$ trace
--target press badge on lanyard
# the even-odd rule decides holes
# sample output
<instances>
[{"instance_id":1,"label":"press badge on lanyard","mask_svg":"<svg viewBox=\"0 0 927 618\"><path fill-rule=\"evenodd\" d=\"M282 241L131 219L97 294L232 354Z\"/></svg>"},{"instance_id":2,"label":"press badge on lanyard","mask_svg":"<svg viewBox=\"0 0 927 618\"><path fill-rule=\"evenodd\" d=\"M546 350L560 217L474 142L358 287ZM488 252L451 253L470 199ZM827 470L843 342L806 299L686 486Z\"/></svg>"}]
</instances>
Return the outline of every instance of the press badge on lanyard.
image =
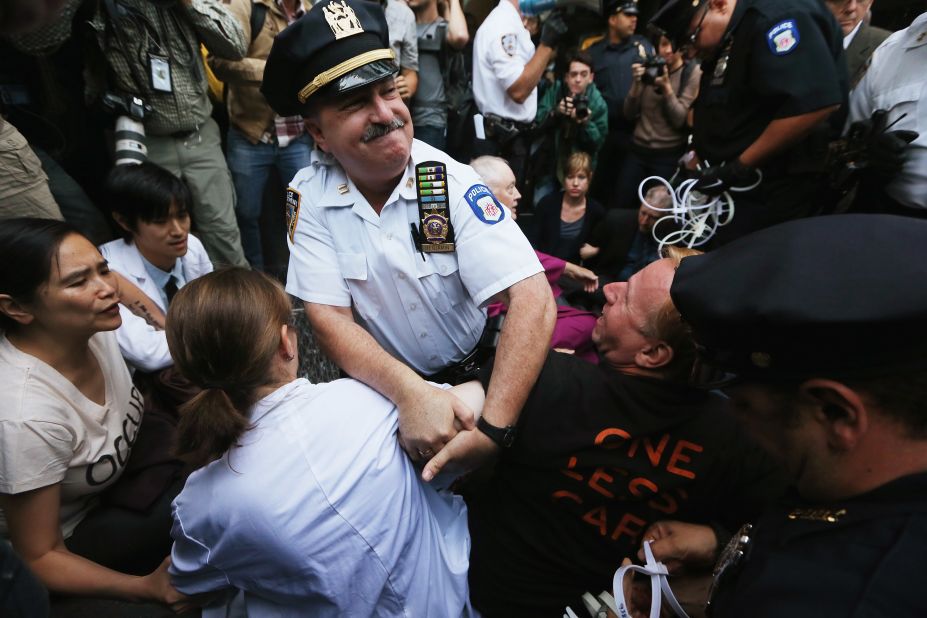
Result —
<instances>
[{"instance_id":1,"label":"press badge on lanyard","mask_svg":"<svg viewBox=\"0 0 927 618\"><path fill-rule=\"evenodd\" d=\"M172 93L172 88L170 59L165 56L149 52L148 56L151 85L153 90L165 93Z\"/></svg>"}]
</instances>

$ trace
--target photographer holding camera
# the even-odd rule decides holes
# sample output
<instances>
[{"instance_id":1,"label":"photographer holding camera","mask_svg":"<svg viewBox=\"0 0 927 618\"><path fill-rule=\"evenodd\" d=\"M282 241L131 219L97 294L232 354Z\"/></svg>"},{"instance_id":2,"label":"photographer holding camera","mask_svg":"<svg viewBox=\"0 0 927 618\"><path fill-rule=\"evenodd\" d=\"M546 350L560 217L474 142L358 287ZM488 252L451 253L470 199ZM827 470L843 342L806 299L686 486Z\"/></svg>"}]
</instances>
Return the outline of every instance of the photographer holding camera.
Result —
<instances>
[{"instance_id":1,"label":"photographer holding camera","mask_svg":"<svg viewBox=\"0 0 927 618\"><path fill-rule=\"evenodd\" d=\"M701 69L695 61L684 59L683 53L674 47L664 35L657 41L657 53L643 61L632 65L633 82L623 108L626 118L635 123L629 152L621 169L617 186L618 207L635 209L639 203L638 192L639 183L648 176L655 175L668 179L673 175L679 159L684 153L689 129L687 120L690 107L698 94Z\"/></svg>"},{"instance_id":2,"label":"photographer holding camera","mask_svg":"<svg viewBox=\"0 0 927 618\"><path fill-rule=\"evenodd\" d=\"M90 24L105 67L105 78L88 83L88 95L101 100L105 109L116 118L116 164L125 164L147 160L167 169L187 183L193 195L192 215L200 238L214 264L246 265L235 215L236 194L221 147L219 129L210 115L212 110L200 45L204 44L212 55L239 61L247 51L248 44L240 25L221 0L107 0L101 2Z\"/></svg>"},{"instance_id":3,"label":"photographer holding camera","mask_svg":"<svg viewBox=\"0 0 927 618\"><path fill-rule=\"evenodd\" d=\"M608 130L608 108L606 102L593 81L594 77L591 56L586 52L576 52L571 57L567 69L562 78L548 88L539 103L536 121L538 139L534 144L537 183L534 195L535 205L547 194L557 191L564 182L566 161L572 153L579 151L585 152L590 156L594 170L597 155L605 140Z\"/></svg>"}]
</instances>

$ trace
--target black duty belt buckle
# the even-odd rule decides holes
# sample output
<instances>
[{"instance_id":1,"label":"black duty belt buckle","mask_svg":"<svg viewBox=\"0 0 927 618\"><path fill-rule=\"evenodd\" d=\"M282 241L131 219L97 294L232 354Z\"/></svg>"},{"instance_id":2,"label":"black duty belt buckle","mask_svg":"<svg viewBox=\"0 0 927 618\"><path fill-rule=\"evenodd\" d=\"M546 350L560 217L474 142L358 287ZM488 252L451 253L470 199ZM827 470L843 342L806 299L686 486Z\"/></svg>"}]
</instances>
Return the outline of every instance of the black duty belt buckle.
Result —
<instances>
[{"instance_id":1,"label":"black duty belt buckle","mask_svg":"<svg viewBox=\"0 0 927 618\"><path fill-rule=\"evenodd\" d=\"M507 120L495 115L491 114L484 117L484 127L488 136L502 144L506 143L516 138L521 133L516 122Z\"/></svg>"}]
</instances>

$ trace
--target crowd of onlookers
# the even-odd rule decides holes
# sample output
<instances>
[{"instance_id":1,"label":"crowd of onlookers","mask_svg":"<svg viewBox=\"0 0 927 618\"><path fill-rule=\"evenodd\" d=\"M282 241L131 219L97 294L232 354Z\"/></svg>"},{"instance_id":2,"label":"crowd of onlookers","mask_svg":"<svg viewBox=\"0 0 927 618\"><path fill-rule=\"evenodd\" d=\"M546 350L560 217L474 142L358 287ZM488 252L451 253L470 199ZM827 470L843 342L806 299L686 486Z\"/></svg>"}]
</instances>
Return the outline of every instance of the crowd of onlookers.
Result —
<instances>
[{"instance_id":1,"label":"crowd of onlookers","mask_svg":"<svg viewBox=\"0 0 927 618\"><path fill-rule=\"evenodd\" d=\"M259 581L268 595L226 600L257 613L279 611L318 583L359 589L353 610L362 615L393 601L365 597L383 578L375 567L338 571L340 547L360 543L365 535L390 535L391 568L424 589L410 592L423 616L443 603L467 609L466 516L459 499L416 482L417 473L397 445L378 453L369 443L388 443L397 428L389 403L358 383L339 382L328 389L297 380L298 354L290 300L272 277L286 274L286 184L319 155L301 115L273 109L260 92L264 66L276 36L313 8L309 0L66 0L59 16L37 30L4 34L0 44L0 386L8 416L0 419L0 542L11 565L10 542L59 604L76 595L160 603L182 612L202 603L177 592L209 592L237 577ZM691 248L662 255L676 198L666 181L682 177L702 74L699 62L639 25L636 1L606 2L601 15L575 8L540 20L525 15L523 38L494 37L515 6L503 0L482 25L460 0L382 0L398 71L395 86L411 112L415 138L471 165L523 230L546 271L558 307L551 347L588 362L580 368L549 356L528 402L519 446L498 474L463 485L470 512L470 595L487 616L555 611L615 566L613 557L633 554L649 522L669 516L732 527L781 491L777 469L720 416L720 400L685 385L695 354L668 296L672 273ZM889 33L868 25L870 2L826 0L844 33L851 87L866 90L850 98L848 128L885 106L878 71L863 78L868 58ZM871 151L879 188L916 216L925 207L923 137L912 154ZM249 571L249 554L314 551L325 545L312 569ZM359 485L337 518L283 482L300 473L328 496ZM504 89L495 93L485 73L494 55L525 56L524 68L503 78ZM239 512L235 497L268 493L291 504L288 513ZM27 581L19 590L22 615L40 615L46 601L39 586ZM251 520L226 521L241 537L216 537L202 505ZM615 306L633 307L641 340L627 341L615 312ZM374 503L402 502L368 530L356 530ZM311 405L330 412L303 426L285 413ZM634 279L639 295L619 298L606 284ZM624 425L601 430L611 405L627 410ZM220 471L203 467L235 447L238 458ZM580 504L567 516L544 511L550 500ZM618 509L610 499L624 490L645 501ZM428 534L397 534L410 521L428 521ZM551 453L570 453L568 469L550 470ZM159 611L112 606L112 616ZM259 439L273 444L278 460L252 445ZM601 543L578 545L591 525ZM621 462L599 460L602 441ZM339 457L336 446L366 454L356 459ZM501 301L487 308L491 319L508 311ZM239 410L257 402L255 417L243 417ZM565 407L575 410L569 424L556 413ZM251 433L256 417L276 419ZM288 547L283 530L306 545ZM408 491L399 497L383 488L397 486ZM478 378L488 388L488 368Z\"/></svg>"}]
</instances>

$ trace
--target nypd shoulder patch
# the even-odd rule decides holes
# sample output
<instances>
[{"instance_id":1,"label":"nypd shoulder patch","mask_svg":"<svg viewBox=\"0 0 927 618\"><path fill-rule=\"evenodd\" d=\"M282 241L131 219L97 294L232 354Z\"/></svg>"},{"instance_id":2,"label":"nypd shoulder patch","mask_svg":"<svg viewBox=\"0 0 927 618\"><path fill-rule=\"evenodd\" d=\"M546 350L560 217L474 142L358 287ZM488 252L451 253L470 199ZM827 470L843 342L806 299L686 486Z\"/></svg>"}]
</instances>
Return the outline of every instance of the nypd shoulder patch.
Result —
<instances>
[{"instance_id":1,"label":"nypd shoulder patch","mask_svg":"<svg viewBox=\"0 0 927 618\"><path fill-rule=\"evenodd\" d=\"M517 49L517 36L511 32L510 34L506 34L501 37L501 41L502 47L506 54L510 56L514 56Z\"/></svg>"},{"instance_id":2,"label":"nypd shoulder patch","mask_svg":"<svg viewBox=\"0 0 927 618\"><path fill-rule=\"evenodd\" d=\"M465 194L465 199L479 220L490 225L495 224L503 220L505 216L505 211L488 187L482 184L475 184L468 189Z\"/></svg>"},{"instance_id":3,"label":"nypd shoulder patch","mask_svg":"<svg viewBox=\"0 0 927 618\"><path fill-rule=\"evenodd\" d=\"M295 232L298 221L301 202L301 194L296 190L288 186L286 193L286 217L288 232L288 236L291 243L294 243Z\"/></svg>"},{"instance_id":4,"label":"nypd shoulder patch","mask_svg":"<svg viewBox=\"0 0 927 618\"><path fill-rule=\"evenodd\" d=\"M766 34L767 42L770 50L773 54L781 56L789 53L797 47L800 41L800 33L794 20L784 20L772 27Z\"/></svg>"}]
</instances>

